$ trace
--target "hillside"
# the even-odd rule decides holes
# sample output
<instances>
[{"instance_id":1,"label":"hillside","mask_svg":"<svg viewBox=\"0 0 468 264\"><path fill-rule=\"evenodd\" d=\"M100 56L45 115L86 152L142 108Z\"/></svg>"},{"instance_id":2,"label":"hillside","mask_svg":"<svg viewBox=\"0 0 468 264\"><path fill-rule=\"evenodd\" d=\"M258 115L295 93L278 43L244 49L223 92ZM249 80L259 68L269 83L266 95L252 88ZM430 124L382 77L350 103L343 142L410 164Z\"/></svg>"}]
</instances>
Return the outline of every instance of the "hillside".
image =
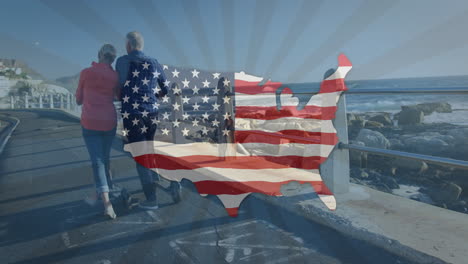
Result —
<instances>
[{"instance_id":1,"label":"hillside","mask_svg":"<svg viewBox=\"0 0 468 264\"><path fill-rule=\"evenodd\" d=\"M0 58L0 64L4 64L2 65L9 68L21 68L22 71L31 77L31 79L41 80L45 80L45 78L40 74L36 71L32 69L25 63L19 60L13 59L4 59Z\"/></svg>"}]
</instances>

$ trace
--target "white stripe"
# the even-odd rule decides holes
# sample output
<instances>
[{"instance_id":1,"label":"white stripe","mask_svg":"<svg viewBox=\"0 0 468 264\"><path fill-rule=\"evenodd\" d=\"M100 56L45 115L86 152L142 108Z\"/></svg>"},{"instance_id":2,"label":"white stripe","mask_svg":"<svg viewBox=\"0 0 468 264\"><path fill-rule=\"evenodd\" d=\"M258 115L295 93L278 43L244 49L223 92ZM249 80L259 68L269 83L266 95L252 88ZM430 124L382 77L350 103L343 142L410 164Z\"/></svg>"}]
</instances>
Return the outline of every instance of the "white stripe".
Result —
<instances>
[{"instance_id":1,"label":"white stripe","mask_svg":"<svg viewBox=\"0 0 468 264\"><path fill-rule=\"evenodd\" d=\"M200 168L192 170L170 170L153 168L153 170L170 180L179 182L184 178L193 182L206 181L237 182L245 182L254 181L271 182L298 181L322 181L318 170L306 170L293 168L273 169L243 169L221 168Z\"/></svg>"},{"instance_id":2,"label":"white stripe","mask_svg":"<svg viewBox=\"0 0 468 264\"><path fill-rule=\"evenodd\" d=\"M249 193L244 193L246 194L230 195L217 195L223 204L225 208L238 208L243 200L249 195L251 194Z\"/></svg>"},{"instance_id":3,"label":"white stripe","mask_svg":"<svg viewBox=\"0 0 468 264\"><path fill-rule=\"evenodd\" d=\"M327 78L325 79L327 80L344 79L349 71L352 69L352 66L339 66L336 71L331 75Z\"/></svg>"},{"instance_id":4,"label":"white stripe","mask_svg":"<svg viewBox=\"0 0 468 264\"><path fill-rule=\"evenodd\" d=\"M283 130L300 130L308 132L336 133L336 129L333 125L332 120L327 120L305 119L297 117L285 117L272 120L264 120L244 118L235 118L235 130L262 130L266 132L277 132Z\"/></svg>"},{"instance_id":5,"label":"white stripe","mask_svg":"<svg viewBox=\"0 0 468 264\"><path fill-rule=\"evenodd\" d=\"M277 107L276 94L268 94L248 95L240 93L236 93L236 106L247 106L270 107ZM341 92L335 92L333 93L327 93L317 94L313 95L307 104L308 105L324 107L336 106ZM280 96L281 106L297 106L299 102L299 99L291 94L281 94Z\"/></svg>"},{"instance_id":6,"label":"white stripe","mask_svg":"<svg viewBox=\"0 0 468 264\"><path fill-rule=\"evenodd\" d=\"M242 72L238 72L234 73L234 76L236 80L240 80L243 81L259 83L260 82L263 80L263 77L253 76L255 75L246 74L245 72L241 71Z\"/></svg>"},{"instance_id":7,"label":"white stripe","mask_svg":"<svg viewBox=\"0 0 468 264\"><path fill-rule=\"evenodd\" d=\"M228 143L218 144L214 144L206 142L200 142L185 144L175 144L158 141L143 141L126 144L123 149L131 153L133 157L149 154L158 154L176 157L202 155L218 157L224 157L227 149L236 149L236 144ZM274 156L276 157L288 155L302 156L306 157L311 156L329 157L328 156L335 146L317 144L311 145L295 143L281 144L281 145L261 143L245 143L241 145L248 151L258 155L267 156ZM248 156L247 154L236 153L237 157Z\"/></svg>"},{"instance_id":8,"label":"white stripe","mask_svg":"<svg viewBox=\"0 0 468 264\"><path fill-rule=\"evenodd\" d=\"M328 209L332 210L336 210L336 200L334 196L332 195L318 195L320 200L325 204Z\"/></svg>"}]
</instances>

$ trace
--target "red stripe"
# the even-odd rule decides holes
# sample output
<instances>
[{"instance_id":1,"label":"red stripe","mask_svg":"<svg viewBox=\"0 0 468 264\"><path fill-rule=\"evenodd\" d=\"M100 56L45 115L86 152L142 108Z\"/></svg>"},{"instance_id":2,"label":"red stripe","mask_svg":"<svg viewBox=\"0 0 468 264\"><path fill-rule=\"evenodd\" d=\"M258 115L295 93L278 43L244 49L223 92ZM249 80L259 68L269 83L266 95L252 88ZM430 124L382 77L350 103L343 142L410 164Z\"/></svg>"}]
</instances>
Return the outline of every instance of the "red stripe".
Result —
<instances>
[{"instance_id":1,"label":"red stripe","mask_svg":"<svg viewBox=\"0 0 468 264\"><path fill-rule=\"evenodd\" d=\"M295 117L307 119L330 120L334 119L337 108L336 106L324 107L309 105L300 110L301 111L297 110L296 106L282 106L282 108L279 112L275 106L270 107L252 106L236 106L235 112L235 117L240 118L246 118L264 120L272 120L280 118L289 117Z\"/></svg>"},{"instance_id":2,"label":"red stripe","mask_svg":"<svg viewBox=\"0 0 468 264\"><path fill-rule=\"evenodd\" d=\"M273 196L278 196L282 195L281 190L281 186L289 183L294 181L292 180L289 181L279 182L251 181L245 182L236 182L214 181L200 181L194 183L197 189L200 194L206 194L219 195L224 194L235 195L249 193L260 193ZM311 185L317 194L332 195L331 191L330 191L323 181L296 181L301 184L308 183Z\"/></svg>"},{"instance_id":3,"label":"red stripe","mask_svg":"<svg viewBox=\"0 0 468 264\"><path fill-rule=\"evenodd\" d=\"M279 144L297 143L304 144L315 144L330 145L334 145L338 143L338 138L335 133L310 132L299 130L284 130L276 132L268 132L257 130L243 131L235 130L235 143L256 143Z\"/></svg>"},{"instance_id":4,"label":"red stripe","mask_svg":"<svg viewBox=\"0 0 468 264\"><path fill-rule=\"evenodd\" d=\"M329 80L324 80L322 81L319 93L330 93L340 91L345 91L348 89L347 88L344 82L344 79L340 78L341 79Z\"/></svg>"},{"instance_id":5,"label":"red stripe","mask_svg":"<svg viewBox=\"0 0 468 264\"><path fill-rule=\"evenodd\" d=\"M352 64L349 60L344 54L340 54L338 58L339 66L352 66Z\"/></svg>"},{"instance_id":6,"label":"red stripe","mask_svg":"<svg viewBox=\"0 0 468 264\"><path fill-rule=\"evenodd\" d=\"M238 208L225 208L225 209L230 217L237 217L238 215Z\"/></svg>"},{"instance_id":7,"label":"red stripe","mask_svg":"<svg viewBox=\"0 0 468 264\"><path fill-rule=\"evenodd\" d=\"M296 156L282 156L278 157L270 156L224 157L219 157L203 155L175 157L157 154L145 154L134 158L138 163L148 168L157 168L171 170L177 170L179 169L190 170L207 167L220 168L249 169L273 169L290 168L313 169L318 169L323 162L327 159L326 157L312 156L308 157Z\"/></svg>"},{"instance_id":8,"label":"red stripe","mask_svg":"<svg viewBox=\"0 0 468 264\"><path fill-rule=\"evenodd\" d=\"M236 79L235 82L235 92L238 93L250 94L251 95L266 93L275 93L278 88L283 84L279 82L273 82L269 81L267 82L263 85L259 85L259 82L250 82ZM283 93L292 93L289 89L289 92L287 91Z\"/></svg>"}]
</instances>

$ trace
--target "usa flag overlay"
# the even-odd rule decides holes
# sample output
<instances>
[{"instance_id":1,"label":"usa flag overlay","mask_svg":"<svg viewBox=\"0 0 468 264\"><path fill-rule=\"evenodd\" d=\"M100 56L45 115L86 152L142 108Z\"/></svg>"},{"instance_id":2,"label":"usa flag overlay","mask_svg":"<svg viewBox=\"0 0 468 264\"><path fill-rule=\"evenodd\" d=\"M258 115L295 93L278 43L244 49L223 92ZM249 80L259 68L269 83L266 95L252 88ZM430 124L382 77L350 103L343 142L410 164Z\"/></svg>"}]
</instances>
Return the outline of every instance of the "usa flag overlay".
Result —
<instances>
[{"instance_id":1,"label":"usa flag overlay","mask_svg":"<svg viewBox=\"0 0 468 264\"><path fill-rule=\"evenodd\" d=\"M298 99L294 97L292 91L281 83L268 81L242 72L236 73L209 72L196 69L185 69L164 65L162 74L146 63L131 64L128 79L123 90L122 115L124 123L124 134L128 140L124 148L131 153L136 162L159 173L162 177L174 181L185 179L192 181L201 195L217 195L231 216L236 216L241 203L251 192L281 197L281 186L293 181L310 184L327 207L332 210L336 209L335 198L320 176L320 166L328 157L338 141L333 123L340 95L346 88L344 79L352 66L344 54L338 56L339 66L334 73L322 82L319 93L314 95L303 109L298 109ZM165 76L164 87L157 86L157 79ZM162 94L165 86L168 94ZM152 89L140 89L145 86ZM150 90L151 94L143 92Z\"/></svg>"}]
</instances>

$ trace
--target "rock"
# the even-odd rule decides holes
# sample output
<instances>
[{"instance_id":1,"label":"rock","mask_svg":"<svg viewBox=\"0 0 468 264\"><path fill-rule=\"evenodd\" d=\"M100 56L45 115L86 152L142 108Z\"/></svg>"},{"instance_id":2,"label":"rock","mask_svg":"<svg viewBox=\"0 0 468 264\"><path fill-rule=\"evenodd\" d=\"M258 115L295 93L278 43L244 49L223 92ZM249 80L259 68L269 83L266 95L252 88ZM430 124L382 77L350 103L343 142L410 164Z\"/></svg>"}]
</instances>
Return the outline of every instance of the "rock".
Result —
<instances>
[{"instance_id":1,"label":"rock","mask_svg":"<svg viewBox=\"0 0 468 264\"><path fill-rule=\"evenodd\" d=\"M446 113L451 113L452 109L450 104L445 102L436 102L432 103L425 103L414 105L406 106L402 106L402 110L409 109L414 109L422 111L425 115L429 115L433 113L433 112Z\"/></svg>"},{"instance_id":2,"label":"rock","mask_svg":"<svg viewBox=\"0 0 468 264\"><path fill-rule=\"evenodd\" d=\"M381 128L385 126L383 124L376 121L366 121L365 124L365 126L363 127L368 128Z\"/></svg>"},{"instance_id":3,"label":"rock","mask_svg":"<svg viewBox=\"0 0 468 264\"><path fill-rule=\"evenodd\" d=\"M388 114L380 114L369 118L369 121L374 121L379 123L383 125L384 126L392 126L393 124L393 123Z\"/></svg>"},{"instance_id":4,"label":"rock","mask_svg":"<svg viewBox=\"0 0 468 264\"><path fill-rule=\"evenodd\" d=\"M399 126L412 125L423 123L424 118L424 114L422 110L411 108L406 108L401 111L398 116L398 124Z\"/></svg>"},{"instance_id":5,"label":"rock","mask_svg":"<svg viewBox=\"0 0 468 264\"><path fill-rule=\"evenodd\" d=\"M396 168L399 172L400 173L405 171L409 171L412 173L418 173L418 174L422 173L428 169L428 165L425 162L416 160L404 159L395 159L393 162L392 166Z\"/></svg>"},{"instance_id":6,"label":"rock","mask_svg":"<svg viewBox=\"0 0 468 264\"><path fill-rule=\"evenodd\" d=\"M351 166L362 167L366 164L367 153L359 151L351 150L349 151L350 163ZM352 140L348 143L355 145L361 146L365 146L366 145L362 142L358 141L352 141Z\"/></svg>"},{"instance_id":7,"label":"rock","mask_svg":"<svg viewBox=\"0 0 468 264\"><path fill-rule=\"evenodd\" d=\"M387 149L390 145L390 143L386 137L381 133L376 131L374 131L367 129L361 129L356 139L358 141L359 141L363 142L365 146L379 148Z\"/></svg>"},{"instance_id":8,"label":"rock","mask_svg":"<svg viewBox=\"0 0 468 264\"><path fill-rule=\"evenodd\" d=\"M429 194L433 200L439 203L449 204L453 203L458 200L462 191L461 187L455 184L450 182L450 183L443 184L442 186L434 188L429 191Z\"/></svg>"},{"instance_id":9,"label":"rock","mask_svg":"<svg viewBox=\"0 0 468 264\"><path fill-rule=\"evenodd\" d=\"M441 139L440 134L436 133L438 135L427 135L407 137L403 137L404 148L410 152L414 152L422 154L430 155L434 155L441 152L445 151L449 146L446 142Z\"/></svg>"},{"instance_id":10,"label":"rock","mask_svg":"<svg viewBox=\"0 0 468 264\"><path fill-rule=\"evenodd\" d=\"M394 139L389 139L390 145L390 147L391 149L400 150L404 148L403 142L402 144L401 140L393 138Z\"/></svg>"}]
</instances>

